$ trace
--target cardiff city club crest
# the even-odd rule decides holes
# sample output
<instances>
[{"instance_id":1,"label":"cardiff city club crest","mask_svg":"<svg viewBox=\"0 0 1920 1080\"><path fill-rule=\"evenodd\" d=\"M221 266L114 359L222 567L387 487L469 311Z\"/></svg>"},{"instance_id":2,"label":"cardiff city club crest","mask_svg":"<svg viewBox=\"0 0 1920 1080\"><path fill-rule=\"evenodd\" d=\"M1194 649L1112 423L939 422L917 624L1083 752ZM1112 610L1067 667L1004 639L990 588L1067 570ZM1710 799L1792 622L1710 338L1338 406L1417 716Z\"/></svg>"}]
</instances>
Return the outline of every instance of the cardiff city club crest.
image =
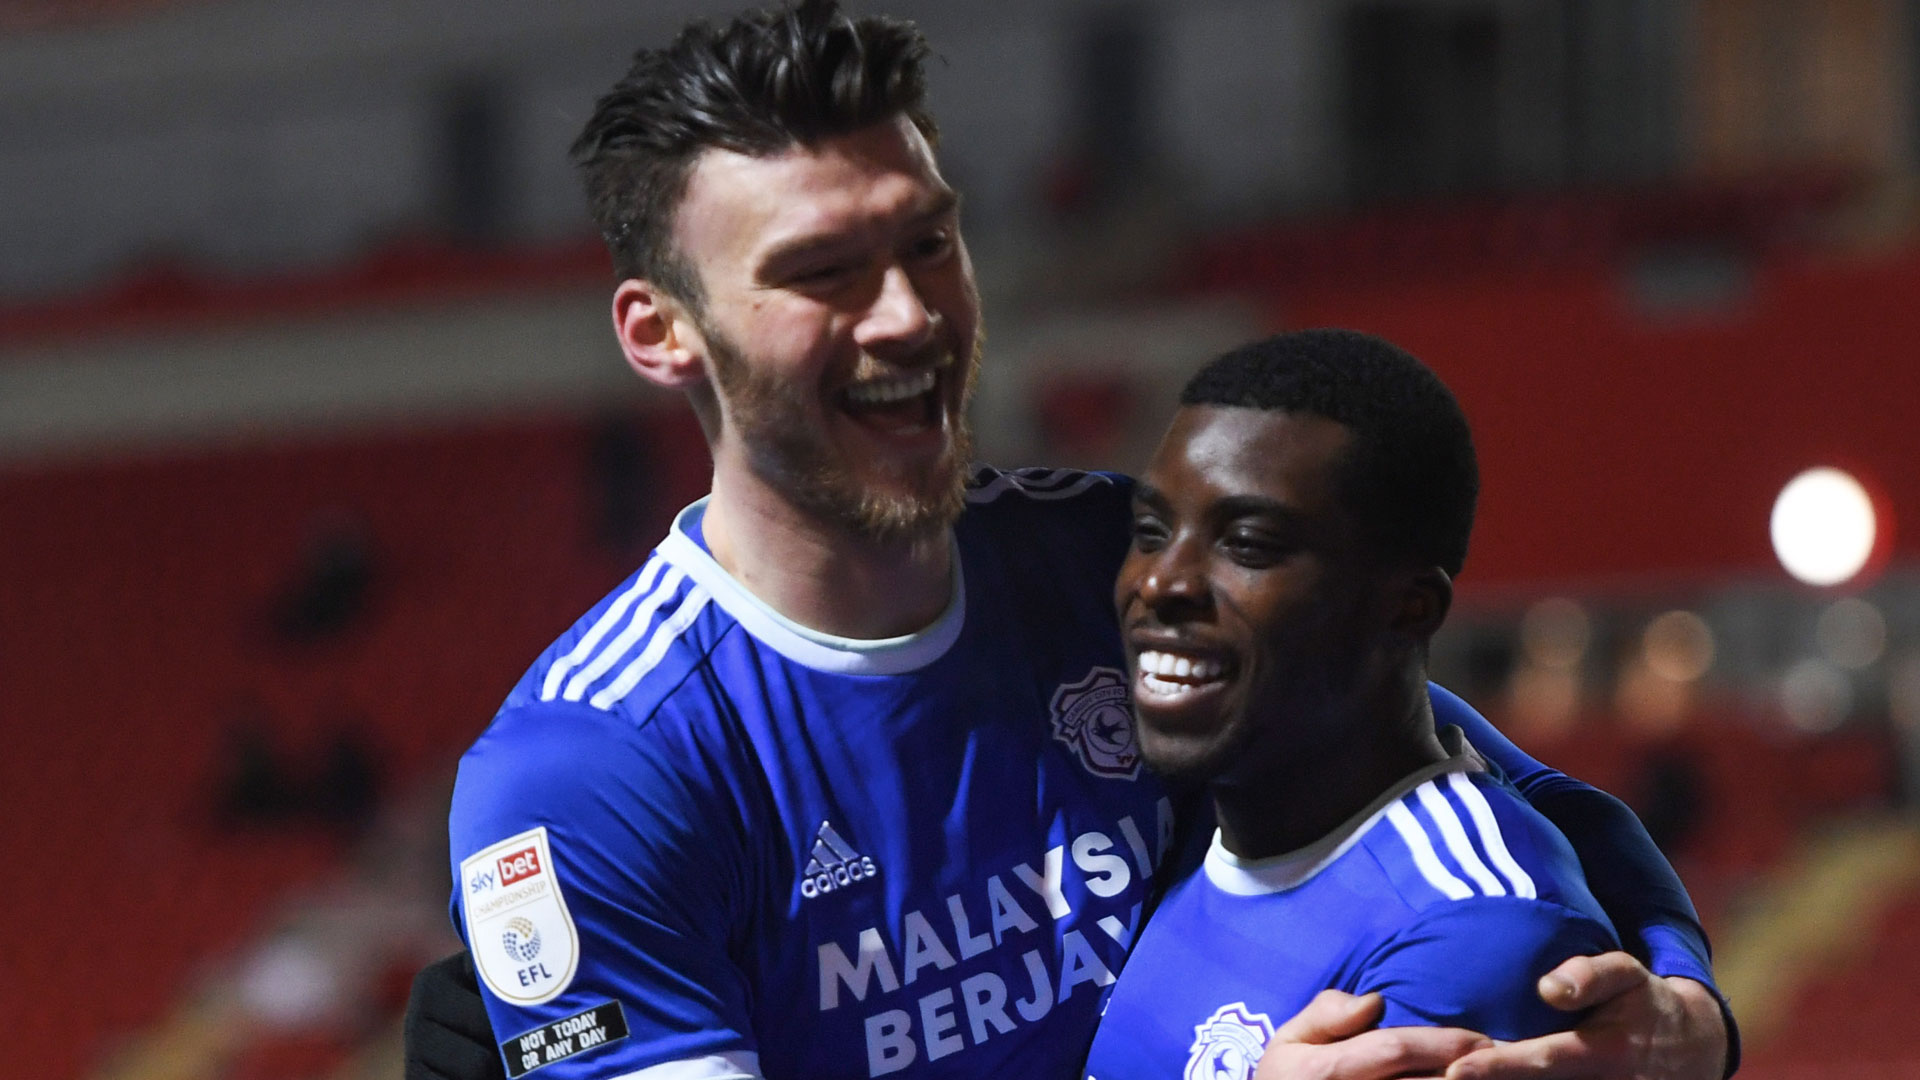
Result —
<instances>
[{"instance_id":1,"label":"cardiff city club crest","mask_svg":"<svg viewBox=\"0 0 1920 1080\"><path fill-rule=\"evenodd\" d=\"M1220 1007L1204 1022L1195 1027L1195 1037L1182 1080L1250 1080L1274 1030L1270 1018L1265 1014L1252 1012L1243 1001Z\"/></svg>"},{"instance_id":2,"label":"cardiff city club crest","mask_svg":"<svg viewBox=\"0 0 1920 1080\"><path fill-rule=\"evenodd\" d=\"M1084 766L1097 775L1129 779L1136 779L1140 766L1126 677L1120 670L1097 666L1078 682L1057 688L1051 702L1053 736L1072 750Z\"/></svg>"}]
</instances>

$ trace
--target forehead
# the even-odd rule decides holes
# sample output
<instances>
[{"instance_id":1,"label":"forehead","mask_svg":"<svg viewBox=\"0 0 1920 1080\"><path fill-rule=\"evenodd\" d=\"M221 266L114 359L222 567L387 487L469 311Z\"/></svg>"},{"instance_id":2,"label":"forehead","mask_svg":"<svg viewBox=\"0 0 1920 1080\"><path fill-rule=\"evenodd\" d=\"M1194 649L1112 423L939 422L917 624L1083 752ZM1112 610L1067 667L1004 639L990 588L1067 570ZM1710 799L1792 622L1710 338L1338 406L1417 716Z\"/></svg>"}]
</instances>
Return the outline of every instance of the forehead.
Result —
<instances>
[{"instance_id":1,"label":"forehead","mask_svg":"<svg viewBox=\"0 0 1920 1080\"><path fill-rule=\"evenodd\" d=\"M1149 468L1147 481L1170 497L1199 494L1208 497L1249 496L1280 501L1306 509L1333 503L1338 468L1352 441L1348 427L1318 414L1220 406L1184 406L1178 411Z\"/></svg>"},{"instance_id":2,"label":"forehead","mask_svg":"<svg viewBox=\"0 0 1920 1080\"><path fill-rule=\"evenodd\" d=\"M705 150L696 161L674 220L675 239L680 249L694 255L749 255L791 239L823 233L880 226L924 212L952 193L939 174L932 149L921 132L903 115L865 128L759 157L716 148Z\"/></svg>"}]
</instances>

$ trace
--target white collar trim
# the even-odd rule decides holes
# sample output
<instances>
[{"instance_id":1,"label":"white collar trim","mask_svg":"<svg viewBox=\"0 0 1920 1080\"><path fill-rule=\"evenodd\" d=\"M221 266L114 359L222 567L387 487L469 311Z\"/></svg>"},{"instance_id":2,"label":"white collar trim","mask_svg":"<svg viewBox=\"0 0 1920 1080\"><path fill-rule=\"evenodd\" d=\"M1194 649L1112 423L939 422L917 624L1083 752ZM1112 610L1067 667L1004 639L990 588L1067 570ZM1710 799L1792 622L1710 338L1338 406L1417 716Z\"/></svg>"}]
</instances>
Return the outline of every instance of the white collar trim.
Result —
<instances>
[{"instance_id":1,"label":"white collar trim","mask_svg":"<svg viewBox=\"0 0 1920 1080\"><path fill-rule=\"evenodd\" d=\"M1448 726L1438 734L1451 756L1407 775L1327 835L1300 849L1260 859L1244 859L1225 849L1217 827L1203 864L1208 880L1221 891L1238 896L1260 896L1291 890L1308 882L1347 852L1386 812L1388 807L1422 784L1445 774L1485 772L1485 763L1468 743L1458 727Z\"/></svg>"},{"instance_id":2,"label":"white collar trim","mask_svg":"<svg viewBox=\"0 0 1920 1080\"><path fill-rule=\"evenodd\" d=\"M895 675L917 670L939 659L957 641L965 620L965 584L958 544L950 536L953 598L933 624L915 634L883 639L854 639L822 633L780 614L746 589L686 533L685 523L704 512L709 498L703 497L677 514L668 535L657 550L708 592L714 601L756 639L792 661L822 672L861 675Z\"/></svg>"}]
</instances>

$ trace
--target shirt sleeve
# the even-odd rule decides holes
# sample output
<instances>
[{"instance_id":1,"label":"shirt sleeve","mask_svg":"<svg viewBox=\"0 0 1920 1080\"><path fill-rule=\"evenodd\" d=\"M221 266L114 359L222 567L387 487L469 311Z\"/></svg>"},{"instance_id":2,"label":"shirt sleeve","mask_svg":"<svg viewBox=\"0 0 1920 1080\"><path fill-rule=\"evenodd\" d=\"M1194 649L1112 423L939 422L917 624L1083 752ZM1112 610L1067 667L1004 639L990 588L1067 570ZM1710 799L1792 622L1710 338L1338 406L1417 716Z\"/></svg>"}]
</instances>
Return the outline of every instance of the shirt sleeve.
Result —
<instances>
[{"instance_id":1,"label":"shirt sleeve","mask_svg":"<svg viewBox=\"0 0 1920 1080\"><path fill-rule=\"evenodd\" d=\"M462 761L449 814L456 926L473 953L489 1015L510 1078L538 1069L541 1080L616 1077L753 1075L758 1072L747 979L728 947L743 922L747 857L738 802L715 790L713 777L728 774L722 762L688 761L700 748L638 727L631 719L578 705L547 705L505 711Z\"/></svg>"},{"instance_id":2,"label":"shirt sleeve","mask_svg":"<svg viewBox=\"0 0 1920 1080\"><path fill-rule=\"evenodd\" d=\"M1709 988L1720 1001L1728 1037L1729 1075L1739 1060L1738 1030L1712 975L1710 947L1695 908L1678 877L1633 812L1617 798L1527 756L1474 709L1444 688L1429 684L1436 726L1459 725L1471 745L1503 772L1528 803L1560 829L1578 856L1593 895L1619 930L1623 946L1657 975L1689 977Z\"/></svg>"},{"instance_id":3,"label":"shirt sleeve","mask_svg":"<svg viewBox=\"0 0 1920 1080\"><path fill-rule=\"evenodd\" d=\"M1591 918L1558 904L1514 897L1485 897L1437 905L1370 955L1358 979L1358 992L1381 992L1386 1004L1381 1026L1452 1026L1478 1031L1498 1040L1513 1041L1571 1028L1581 1017L1558 1011L1543 1003L1536 989L1538 978L1569 957L1603 952L1616 947L1612 931Z\"/></svg>"}]
</instances>

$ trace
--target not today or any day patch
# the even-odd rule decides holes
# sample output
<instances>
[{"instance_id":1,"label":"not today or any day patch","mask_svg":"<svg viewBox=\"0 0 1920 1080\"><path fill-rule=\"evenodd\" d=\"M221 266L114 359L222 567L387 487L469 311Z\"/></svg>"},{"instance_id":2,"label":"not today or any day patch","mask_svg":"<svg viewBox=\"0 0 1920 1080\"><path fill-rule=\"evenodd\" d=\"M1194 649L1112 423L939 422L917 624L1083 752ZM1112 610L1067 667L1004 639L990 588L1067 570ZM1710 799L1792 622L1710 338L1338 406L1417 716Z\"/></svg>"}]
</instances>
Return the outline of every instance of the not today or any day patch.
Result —
<instances>
[{"instance_id":1,"label":"not today or any day patch","mask_svg":"<svg viewBox=\"0 0 1920 1080\"><path fill-rule=\"evenodd\" d=\"M622 1007L618 1001L610 1001L522 1034L500 1044L508 1076L514 1079L534 1070L628 1036L629 1031Z\"/></svg>"}]
</instances>

